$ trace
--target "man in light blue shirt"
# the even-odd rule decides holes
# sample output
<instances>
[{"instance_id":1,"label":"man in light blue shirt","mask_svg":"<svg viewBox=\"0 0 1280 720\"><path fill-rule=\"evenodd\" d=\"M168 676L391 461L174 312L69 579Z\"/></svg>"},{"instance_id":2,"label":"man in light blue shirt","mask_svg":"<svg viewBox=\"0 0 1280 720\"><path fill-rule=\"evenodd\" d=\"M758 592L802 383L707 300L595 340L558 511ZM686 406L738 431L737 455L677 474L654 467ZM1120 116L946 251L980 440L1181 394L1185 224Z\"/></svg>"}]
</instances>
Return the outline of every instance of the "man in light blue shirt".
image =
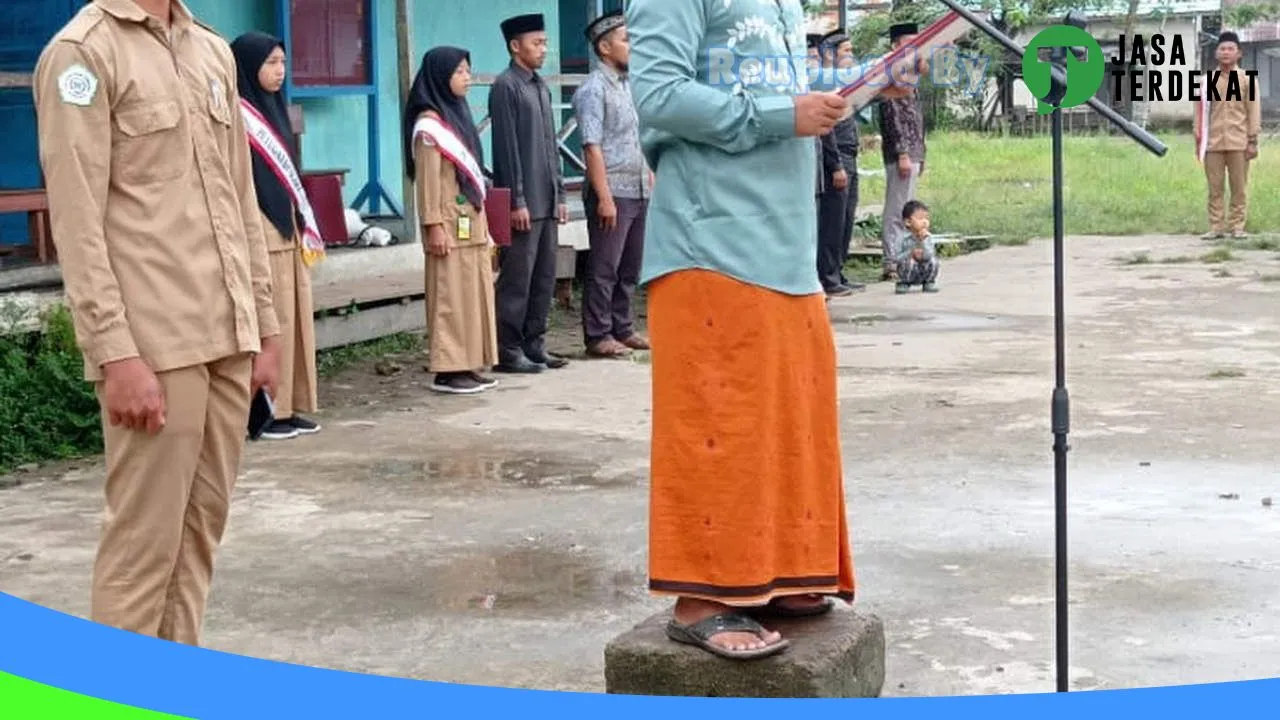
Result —
<instances>
[{"instance_id":1,"label":"man in light blue shirt","mask_svg":"<svg viewBox=\"0 0 1280 720\"><path fill-rule=\"evenodd\" d=\"M641 150L638 122L627 76L629 58L625 20L621 11L600 16L587 27L586 35L600 61L571 99L580 131L586 169L583 200L588 222L590 252L583 293L582 311L584 335L588 356L621 358L634 350L649 350L648 342L634 329L632 302L640 271L651 174Z\"/></svg>"},{"instance_id":2,"label":"man in light blue shirt","mask_svg":"<svg viewBox=\"0 0 1280 720\"><path fill-rule=\"evenodd\" d=\"M758 618L822 615L833 607L830 595L852 602L854 582L845 515L836 390L834 342L816 269L817 237L815 202L818 166L813 138L828 134L849 109L838 94L808 91L805 16L799 0L632 0L626 16L631 45L632 93L640 120L642 148L657 177L648 213L641 281L648 290L653 387L649 569L650 592L677 598L668 637L725 657L750 660L785 650L788 641L759 624Z\"/></svg>"}]
</instances>

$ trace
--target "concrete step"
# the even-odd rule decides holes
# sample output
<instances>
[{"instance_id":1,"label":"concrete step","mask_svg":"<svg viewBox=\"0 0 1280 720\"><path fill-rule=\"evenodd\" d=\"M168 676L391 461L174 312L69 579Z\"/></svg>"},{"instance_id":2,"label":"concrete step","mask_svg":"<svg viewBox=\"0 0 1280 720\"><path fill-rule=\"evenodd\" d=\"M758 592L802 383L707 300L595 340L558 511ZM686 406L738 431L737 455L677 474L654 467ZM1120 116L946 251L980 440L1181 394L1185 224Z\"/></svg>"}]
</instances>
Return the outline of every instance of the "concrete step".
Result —
<instances>
[{"instance_id":1,"label":"concrete step","mask_svg":"<svg viewBox=\"0 0 1280 720\"><path fill-rule=\"evenodd\" d=\"M659 613L612 640L605 648L606 694L738 698L879 698L885 679L885 638L883 622L876 616L837 607L824 617L798 621L777 620L766 624L790 640L792 646L779 655L748 662L721 659L704 650L672 642L664 632L671 613Z\"/></svg>"}]
</instances>

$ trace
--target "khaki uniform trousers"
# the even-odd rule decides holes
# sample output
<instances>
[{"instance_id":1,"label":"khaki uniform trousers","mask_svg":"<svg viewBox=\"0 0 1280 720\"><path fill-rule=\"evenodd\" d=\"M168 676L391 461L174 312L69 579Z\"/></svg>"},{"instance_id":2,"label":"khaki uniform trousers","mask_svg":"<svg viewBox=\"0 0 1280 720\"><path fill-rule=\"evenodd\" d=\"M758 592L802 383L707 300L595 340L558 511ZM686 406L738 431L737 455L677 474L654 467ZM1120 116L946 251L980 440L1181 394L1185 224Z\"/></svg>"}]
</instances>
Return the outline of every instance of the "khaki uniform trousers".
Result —
<instances>
[{"instance_id":1,"label":"khaki uniform trousers","mask_svg":"<svg viewBox=\"0 0 1280 720\"><path fill-rule=\"evenodd\" d=\"M1208 199L1208 210L1210 230L1216 232L1244 232L1247 212L1247 189L1249 162L1246 158L1246 152L1242 150L1235 151L1210 151L1205 154L1204 166L1209 188ZM1229 177L1230 184L1230 212L1224 223L1224 198L1226 182Z\"/></svg>"},{"instance_id":2,"label":"khaki uniform trousers","mask_svg":"<svg viewBox=\"0 0 1280 720\"><path fill-rule=\"evenodd\" d=\"M245 442L250 402L252 355L240 354L213 363L158 373L166 407L166 425L156 436L111 425L103 410L107 470L105 522L93 571L91 619L101 624L189 645L199 645L203 618L212 577L215 556L226 526L231 498ZM101 382L97 388L100 404L105 398Z\"/></svg>"},{"instance_id":3,"label":"khaki uniform trousers","mask_svg":"<svg viewBox=\"0 0 1280 720\"><path fill-rule=\"evenodd\" d=\"M304 263L298 245L292 245L283 250L271 249L269 256L273 281L273 303L280 327L281 364L276 395L273 399L277 419L288 419L298 412L316 412L318 404L318 387L316 357L313 295L310 271Z\"/></svg>"}]
</instances>

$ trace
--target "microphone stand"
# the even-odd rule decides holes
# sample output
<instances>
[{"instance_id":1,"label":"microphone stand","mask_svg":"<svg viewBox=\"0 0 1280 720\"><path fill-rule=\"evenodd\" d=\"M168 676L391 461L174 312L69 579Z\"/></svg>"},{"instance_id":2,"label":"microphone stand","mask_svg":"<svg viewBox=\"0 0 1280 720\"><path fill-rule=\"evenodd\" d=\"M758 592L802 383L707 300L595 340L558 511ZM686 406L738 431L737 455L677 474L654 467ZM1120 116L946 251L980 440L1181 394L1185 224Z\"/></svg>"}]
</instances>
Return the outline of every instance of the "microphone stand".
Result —
<instances>
[{"instance_id":1,"label":"microphone stand","mask_svg":"<svg viewBox=\"0 0 1280 720\"><path fill-rule=\"evenodd\" d=\"M1052 181L1054 236L1053 241L1055 321L1055 383L1051 403L1051 423L1055 461L1055 616L1056 692L1067 692L1069 684L1068 648L1067 535L1067 462L1069 423L1069 403L1065 372L1063 176L1063 136L1061 108L1052 110ZM1153 136L1092 96L1086 103L1135 141L1157 156L1164 157L1168 148ZM953 0L938 0L1019 58L1025 54L1025 49L982 18ZM1051 89L1046 102L1055 106L1064 95L1066 86L1065 64L1067 47L1051 48ZM1084 19L1072 10L1063 22L1084 29Z\"/></svg>"}]
</instances>

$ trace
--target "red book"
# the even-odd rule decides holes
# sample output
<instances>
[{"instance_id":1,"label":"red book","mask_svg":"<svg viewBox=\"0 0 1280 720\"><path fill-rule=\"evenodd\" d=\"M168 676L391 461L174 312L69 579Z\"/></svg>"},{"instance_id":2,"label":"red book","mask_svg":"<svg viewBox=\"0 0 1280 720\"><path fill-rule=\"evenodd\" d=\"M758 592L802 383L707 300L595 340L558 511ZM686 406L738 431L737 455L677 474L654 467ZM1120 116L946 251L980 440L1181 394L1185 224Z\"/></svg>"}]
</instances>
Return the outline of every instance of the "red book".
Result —
<instances>
[{"instance_id":1,"label":"red book","mask_svg":"<svg viewBox=\"0 0 1280 720\"><path fill-rule=\"evenodd\" d=\"M489 188L485 201L485 211L489 232L494 241L495 245L504 247L510 245L512 236L511 195L509 188Z\"/></svg>"}]
</instances>

